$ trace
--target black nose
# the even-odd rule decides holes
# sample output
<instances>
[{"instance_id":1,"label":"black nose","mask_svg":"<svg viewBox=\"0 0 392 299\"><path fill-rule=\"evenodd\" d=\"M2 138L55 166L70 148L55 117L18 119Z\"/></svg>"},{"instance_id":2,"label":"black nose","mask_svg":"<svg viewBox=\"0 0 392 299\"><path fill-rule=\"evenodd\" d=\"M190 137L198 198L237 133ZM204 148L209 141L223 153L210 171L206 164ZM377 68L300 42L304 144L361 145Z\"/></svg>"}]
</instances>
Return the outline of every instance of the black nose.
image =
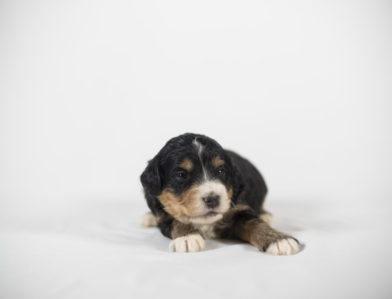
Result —
<instances>
[{"instance_id":1,"label":"black nose","mask_svg":"<svg viewBox=\"0 0 392 299\"><path fill-rule=\"evenodd\" d=\"M206 197L203 197L202 200L204 201L208 208L214 208L218 206L219 204L219 196L217 195L210 195Z\"/></svg>"}]
</instances>

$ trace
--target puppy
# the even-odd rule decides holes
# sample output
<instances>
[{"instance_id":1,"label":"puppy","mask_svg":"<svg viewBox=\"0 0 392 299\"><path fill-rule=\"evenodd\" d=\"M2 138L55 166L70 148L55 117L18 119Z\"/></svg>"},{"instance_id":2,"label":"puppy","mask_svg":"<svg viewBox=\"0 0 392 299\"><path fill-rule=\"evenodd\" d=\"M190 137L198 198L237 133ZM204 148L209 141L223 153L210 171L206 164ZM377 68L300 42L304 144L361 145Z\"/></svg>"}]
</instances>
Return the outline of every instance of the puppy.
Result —
<instances>
[{"instance_id":1,"label":"puppy","mask_svg":"<svg viewBox=\"0 0 392 299\"><path fill-rule=\"evenodd\" d=\"M146 214L142 221L143 226L158 226L163 235L171 239L169 250L177 252L194 252L204 250L206 238L235 239L247 242L264 252L275 255L287 255L294 254L300 251L301 245L295 238L274 229L270 226L271 215L263 209L263 203L267 192L267 188L263 178L257 169L247 160L235 153L224 149L214 140L203 135L187 133L171 139L166 144L153 159L149 161L147 166L140 178L148 205L152 213Z\"/></svg>"}]
</instances>

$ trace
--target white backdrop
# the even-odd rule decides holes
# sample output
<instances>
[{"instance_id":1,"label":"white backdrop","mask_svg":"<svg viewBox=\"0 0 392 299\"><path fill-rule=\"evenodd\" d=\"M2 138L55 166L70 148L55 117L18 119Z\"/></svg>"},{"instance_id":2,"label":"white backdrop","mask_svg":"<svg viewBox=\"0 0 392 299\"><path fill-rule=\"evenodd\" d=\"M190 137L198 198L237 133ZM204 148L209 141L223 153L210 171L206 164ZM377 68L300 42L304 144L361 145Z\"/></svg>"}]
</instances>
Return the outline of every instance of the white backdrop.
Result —
<instances>
[{"instance_id":1,"label":"white backdrop","mask_svg":"<svg viewBox=\"0 0 392 299\"><path fill-rule=\"evenodd\" d=\"M0 207L3 212L2 229L12 235L12 230L31 208L43 212L31 218L60 217L42 209L80 200L104 202L103 215L113 202L125 202L136 218L145 211L139 177L146 164L170 137L186 132L203 133L218 140L223 146L243 154L257 165L264 175L270 190L269 199L275 214L284 213L310 227L308 206L323 211L325 203L334 203L334 208L325 210L340 218L339 205L343 202L347 215L358 215L358 223L382 215L367 208L378 207L386 214L380 228L392 224L387 215L391 209L392 183L392 121L392 6L390 1L127 1L38 1L1 1L0 9ZM19 274L20 269L6 255L7 246L0 260L18 279L18 287L26 284ZM5 270L2 266L0 284L11 298L15 288L5 283ZM290 214L284 203L291 205L298 215ZM127 217L126 209L119 209L123 217ZM21 220L27 228L32 222ZM79 208L71 204L71 211Z\"/></svg>"}]
</instances>

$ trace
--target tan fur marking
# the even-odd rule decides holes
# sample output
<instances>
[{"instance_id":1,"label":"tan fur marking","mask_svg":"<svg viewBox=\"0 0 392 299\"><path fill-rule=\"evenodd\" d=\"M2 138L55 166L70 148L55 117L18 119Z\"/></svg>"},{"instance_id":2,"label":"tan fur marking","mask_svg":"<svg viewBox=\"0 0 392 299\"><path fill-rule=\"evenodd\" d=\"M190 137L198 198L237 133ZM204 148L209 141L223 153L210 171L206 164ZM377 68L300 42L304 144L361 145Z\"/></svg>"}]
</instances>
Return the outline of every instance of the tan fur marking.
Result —
<instances>
[{"instance_id":1,"label":"tan fur marking","mask_svg":"<svg viewBox=\"0 0 392 299\"><path fill-rule=\"evenodd\" d=\"M228 191L228 196L229 200L231 200L233 195L233 189L231 186Z\"/></svg>"},{"instance_id":2,"label":"tan fur marking","mask_svg":"<svg viewBox=\"0 0 392 299\"><path fill-rule=\"evenodd\" d=\"M197 190L197 185L192 186L185 192L179 196L174 195L170 189L164 189L162 193L157 197L159 201L163 204L165 210L175 218L179 220L184 223L190 223L190 217L195 215L199 209L200 201L196 198Z\"/></svg>"},{"instance_id":3,"label":"tan fur marking","mask_svg":"<svg viewBox=\"0 0 392 299\"><path fill-rule=\"evenodd\" d=\"M212 161L212 165L216 168L220 167L221 166L225 163L224 160L222 160L220 156L215 156L217 157L214 157Z\"/></svg>"},{"instance_id":4,"label":"tan fur marking","mask_svg":"<svg viewBox=\"0 0 392 299\"><path fill-rule=\"evenodd\" d=\"M193 163L189 158L185 158L180 164L179 167L180 167L188 171L189 173L193 168Z\"/></svg>"}]
</instances>

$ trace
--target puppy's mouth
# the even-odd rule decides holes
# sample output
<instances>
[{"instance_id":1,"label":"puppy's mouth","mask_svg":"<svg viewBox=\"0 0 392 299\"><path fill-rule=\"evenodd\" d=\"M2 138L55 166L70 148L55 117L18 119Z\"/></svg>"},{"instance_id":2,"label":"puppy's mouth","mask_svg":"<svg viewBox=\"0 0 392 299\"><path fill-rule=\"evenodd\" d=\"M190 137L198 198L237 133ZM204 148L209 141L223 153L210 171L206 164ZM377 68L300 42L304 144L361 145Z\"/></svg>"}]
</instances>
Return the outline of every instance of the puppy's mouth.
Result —
<instances>
[{"instance_id":1,"label":"puppy's mouth","mask_svg":"<svg viewBox=\"0 0 392 299\"><path fill-rule=\"evenodd\" d=\"M219 213L212 211L211 211L207 213L202 217L210 217L218 215Z\"/></svg>"},{"instance_id":2,"label":"puppy's mouth","mask_svg":"<svg viewBox=\"0 0 392 299\"><path fill-rule=\"evenodd\" d=\"M222 219L223 215L220 213L212 211L209 212L199 217L195 217L191 218L191 222L195 224L210 224Z\"/></svg>"}]
</instances>

